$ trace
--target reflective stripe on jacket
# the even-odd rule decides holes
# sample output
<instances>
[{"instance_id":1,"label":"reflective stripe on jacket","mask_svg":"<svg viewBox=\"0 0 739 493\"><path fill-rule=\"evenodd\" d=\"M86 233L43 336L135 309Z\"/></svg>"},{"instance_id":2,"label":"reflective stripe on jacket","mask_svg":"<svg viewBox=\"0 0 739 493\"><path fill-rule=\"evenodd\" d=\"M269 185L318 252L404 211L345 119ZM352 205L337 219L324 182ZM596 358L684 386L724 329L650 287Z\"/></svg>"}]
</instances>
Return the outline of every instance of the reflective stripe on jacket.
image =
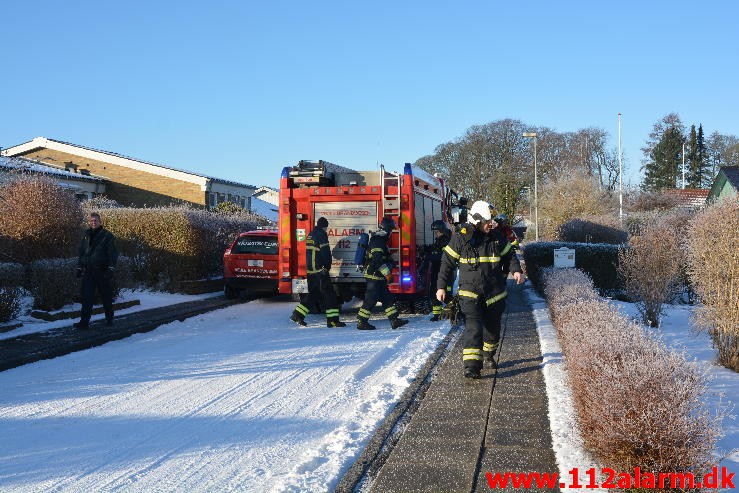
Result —
<instances>
[{"instance_id":1,"label":"reflective stripe on jacket","mask_svg":"<svg viewBox=\"0 0 739 493\"><path fill-rule=\"evenodd\" d=\"M330 270L332 261L331 251L329 245L327 234L323 228L316 227L306 238L306 271L308 275L319 273L323 270Z\"/></svg>"},{"instance_id":2,"label":"reflective stripe on jacket","mask_svg":"<svg viewBox=\"0 0 739 493\"><path fill-rule=\"evenodd\" d=\"M375 234L370 237L367 249L368 262L363 276L368 279L379 280L385 280L387 275L390 274L395 265L387 246L388 236Z\"/></svg>"},{"instance_id":3,"label":"reflective stripe on jacket","mask_svg":"<svg viewBox=\"0 0 739 493\"><path fill-rule=\"evenodd\" d=\"M465 224L452 237L449 243L445 248L436 288L443 289L453 281L454 271L458 266L459 272L459 296L484 300L486 304L490 305L506 297L506 271L521 272L521 268L511 244L499 231L494 230L487 234L482 233L471 224Z\"/></svg>"}]
</instances>

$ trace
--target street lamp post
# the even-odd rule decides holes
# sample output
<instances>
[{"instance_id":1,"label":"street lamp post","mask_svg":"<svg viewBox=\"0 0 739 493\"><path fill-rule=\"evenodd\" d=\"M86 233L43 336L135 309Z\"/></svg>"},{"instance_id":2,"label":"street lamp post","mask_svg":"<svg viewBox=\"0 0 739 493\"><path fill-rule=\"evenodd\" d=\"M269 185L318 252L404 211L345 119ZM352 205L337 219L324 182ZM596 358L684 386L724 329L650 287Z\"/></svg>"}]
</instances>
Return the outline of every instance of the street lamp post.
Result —
<instances>
[{"instance_id":1,"label":"street lamp post","mask_svg":"<svg viewBox=\"0 0 739 493\"><path fill-rule=\"evenodd\" d=\"M534 148L534 214L535 236L535 241L539 241L538 218L538 184L537 161L537 132L524 132L521 136L528 138L533 138Z\"/></svg>"},{"instance_id":2,"label":"street lamp post","mask_svg":"<svg viewBox=\"0 0 739 493\"><path fill-rule=\"evenodd\" d=\"M623 170L622 161L621 138L621 113L618 113L618 152L619 174L619 220L621 225L623 225L623 197L622 174L622 168Z\"/></svg>"}]
</instances>

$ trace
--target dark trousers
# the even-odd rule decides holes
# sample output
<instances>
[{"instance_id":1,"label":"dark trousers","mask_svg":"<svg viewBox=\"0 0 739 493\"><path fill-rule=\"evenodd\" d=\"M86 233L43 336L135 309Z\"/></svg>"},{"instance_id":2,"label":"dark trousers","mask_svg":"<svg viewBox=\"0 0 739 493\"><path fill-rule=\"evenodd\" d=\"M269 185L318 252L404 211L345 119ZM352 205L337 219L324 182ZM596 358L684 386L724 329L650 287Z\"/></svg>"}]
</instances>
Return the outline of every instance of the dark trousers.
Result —
<instances>
[{"instance_id":1,"label":"dark trousers","mask_svg":"<svg viewBox=\"0 0 739 493\"><path fill-rule=\"evenodd\" d=\"M463 350L463 363L465 368L481 369L483 365L483 351L494 351L499 344L501 327L501 320L505 307L505 298L487 306L483 297L476 299L459 296L460 309L465 314L465 328L462 336Z\"/></svg>"},{"instance_id":2,"label":"dark trousers","mask_svg":"<svg viewBox=\"0 0 739 493\"><path fill-rule=\"evenodd\" d=\"M107 270L91 269L87 269L83 275L81 285L81 297L82 301L81 314L81 324L89 324L96 291L99 293L105 312L106 321L112 322L114 317L113 306L113 298L112 275Z\"/></svg>"},{"instance_id":3,"label":"dark trousers","mask_svg":"<svg viewBox=\"0 0 739 493\"><path fill-rule=\"evenodd\" d=\"M318 306L319 304L325 308L326 316L328 320L339 320L339 305L330 276L326 271L322 273L307 275L308 294L303 300L295 309L301 318L306 316L309 312L311 307Z\"/></svg>"},{"instance_id":4,"label":"dark trousers","mask_svg":"<svg viewBox=\"0 0 739 493\"><path fill-rule=\"evenodd\" d=\"M398 308L394 305L396 297L389 291L386 280L378 280L366 279L366 289L363 303L358 313L358 320L365 322L369 319L372 309L378 301L380 301L387 317L392 320L398 317Z\"/></svg>"}]
</instances>

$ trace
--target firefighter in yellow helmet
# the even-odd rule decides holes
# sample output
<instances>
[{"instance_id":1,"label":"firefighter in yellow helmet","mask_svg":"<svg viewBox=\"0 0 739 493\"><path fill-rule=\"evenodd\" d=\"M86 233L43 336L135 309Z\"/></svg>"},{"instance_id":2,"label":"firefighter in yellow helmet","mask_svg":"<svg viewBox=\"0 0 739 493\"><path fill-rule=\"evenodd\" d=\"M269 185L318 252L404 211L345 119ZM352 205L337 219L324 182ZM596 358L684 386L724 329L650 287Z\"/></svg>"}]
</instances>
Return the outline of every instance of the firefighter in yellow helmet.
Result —
<instances>
[{"instance_id":1,"label":"firefighter in yellow helmet","mask_svg":"<svg viewBox=\"0 0 739 493\"><path fill-rule=\"evenodd\" d=\"M505 308L505 299L507 295L505 269L512 272L517 284L524 283L524 278L518 259L514 254L512 246L500 232L495 230L495 223L488 203L484 201L476 201L468 212L468 223L462 225L445 248L437 283L437 298L443 302L447 296L446 286L453 280L455 268L459 268L459 286L458 295L460 308L465 316L465 328L463 334L463 355L464 377L474 379L479 378L484 360L489 362L495 367L494 355L499 344L501 323L501 318Z\"/></svg>"}]
</instances>

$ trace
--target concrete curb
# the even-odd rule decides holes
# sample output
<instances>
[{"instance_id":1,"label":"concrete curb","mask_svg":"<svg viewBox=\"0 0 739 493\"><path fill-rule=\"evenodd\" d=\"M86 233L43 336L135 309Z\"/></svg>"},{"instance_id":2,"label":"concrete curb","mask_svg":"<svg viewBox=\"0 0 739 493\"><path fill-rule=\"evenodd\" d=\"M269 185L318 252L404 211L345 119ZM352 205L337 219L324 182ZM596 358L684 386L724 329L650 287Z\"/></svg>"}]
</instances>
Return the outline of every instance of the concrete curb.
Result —
<instances>
[{"instance_id":1,"label":"concrete curb","mask_svg":"<svg viewBox=\"0 0 739 493\"><path fill-rule=\"evenodd\" d=\"M113 327L107 328L102 321L91 324L89 329L83 330L76 329L70 326L0 340L0 371L6 370L45 359L56 357L102 345L108 342L125 338L136 333L143 333L153 330L162 325L177 320L183 320L204 313L233 305L244 300L228 300L221 296L215 298L191 301L163 307L140 311L117 318Z\"/></svg>"}]
</instances>

